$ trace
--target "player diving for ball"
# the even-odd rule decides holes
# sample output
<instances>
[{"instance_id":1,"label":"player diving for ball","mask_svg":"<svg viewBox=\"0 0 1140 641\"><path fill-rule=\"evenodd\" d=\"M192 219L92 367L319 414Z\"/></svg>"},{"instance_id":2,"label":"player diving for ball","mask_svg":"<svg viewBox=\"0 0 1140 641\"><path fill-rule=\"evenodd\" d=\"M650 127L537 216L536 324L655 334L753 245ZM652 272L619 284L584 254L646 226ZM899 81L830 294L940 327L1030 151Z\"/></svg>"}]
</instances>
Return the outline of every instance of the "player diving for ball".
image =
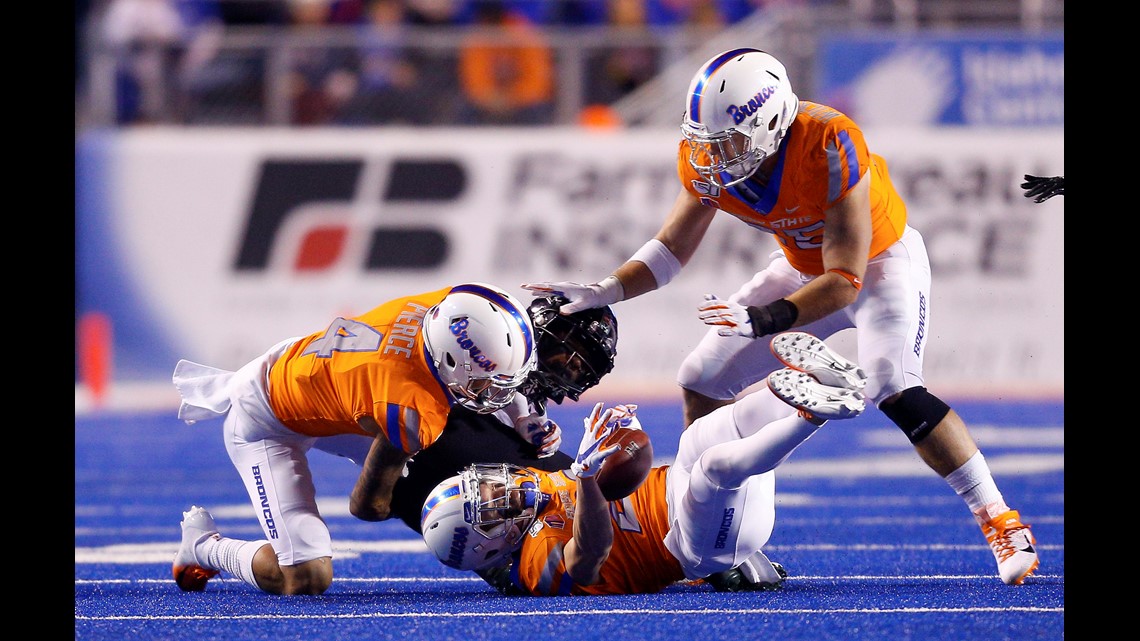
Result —
<instances>
[{"instance_id":1,"label":"player diving for ball","mask_svg":"<svg viewBox=\"0 0 1140 641\"><path fill-rule=\"evenodd\" d=\"M779 586L787 575L781 565L769 561L762 550L773 530L775 514L774 469L829 419L848 419L863 412L866 377L861 369L826 346L821 340L801 332L789 332L773 339L772 349L788 366L768 376L768 391L760 390L700 418L683 431L674 463L652 468L647 479L632 494L618 501L606 502L596 477L618 446L599 447L618 426L641 428L632 405L596 406L584 422L584 432L572 469L553 473L506 464L474 464L439 484L424 503L422 529L426 544L444 564L457 569L481 571L510 563L509 579L515 593L546 596L648 593L658 591L678 581L704 579L720 591L766 590ZM789 417L788 405L800 410Z\"/></svg>"}]
</instances>

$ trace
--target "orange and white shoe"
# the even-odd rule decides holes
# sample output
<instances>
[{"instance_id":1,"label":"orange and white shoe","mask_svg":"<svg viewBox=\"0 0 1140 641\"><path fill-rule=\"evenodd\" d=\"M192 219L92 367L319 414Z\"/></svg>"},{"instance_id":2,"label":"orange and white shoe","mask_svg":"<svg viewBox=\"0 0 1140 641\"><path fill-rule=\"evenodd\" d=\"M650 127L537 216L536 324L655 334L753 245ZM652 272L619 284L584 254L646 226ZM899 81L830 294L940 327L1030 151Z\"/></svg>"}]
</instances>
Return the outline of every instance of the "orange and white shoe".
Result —
<instances>
[{"instance_id":1,"label":"orange and white shoe","mask_svg":"<svg viewBox=\"0 0 1140 641\"><path fill-rule=\"evenodd\" d=\"M1022 523L1018 511L1010 510L997 516L981 526L984 534L998 563L999 574L1003 582L1008 585L1021 585L1027 577L1033 574L1039 566L1039 560L1035 547L1035 539L1030 530L1030 526Z\"/></svg>"},{"instance_id":2,"label":"orange and white shoe","mask_svg":"<svg viewBox=\"0 0 1140 641\"><path fill-rule=\"evenodd\" d=\"M204 508L192 506L189 511L183 513L181 545L174 559L172 569L174 579L182 591L203 591L209 579L217 575L218 571L204 567L200 564L195 552L198 543L211 536L220 536L211 514Z\"/></svg>"}]
</instances>

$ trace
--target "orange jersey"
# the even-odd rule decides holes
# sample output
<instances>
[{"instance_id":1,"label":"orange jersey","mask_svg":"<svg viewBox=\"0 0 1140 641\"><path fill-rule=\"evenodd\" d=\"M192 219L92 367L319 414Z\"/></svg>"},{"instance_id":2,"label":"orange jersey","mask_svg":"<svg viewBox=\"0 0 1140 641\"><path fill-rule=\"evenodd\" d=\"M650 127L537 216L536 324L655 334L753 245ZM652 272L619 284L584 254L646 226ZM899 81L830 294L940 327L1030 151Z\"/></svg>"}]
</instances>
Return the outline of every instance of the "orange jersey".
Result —
<instances>
[{"instance_id":1,"label":"orange jersey","mask_svg":"<svg viewBox=\"0 0 1140 641\"><path fill-rule=\"evenodd\" d=\"M826 223L826 211L849 194L867 170L873 172L870 195L873 232L869 258L878 254L901 238L907 219L905 204L890 181L887 164L883 158L869 151L861 130L849 117L829 107L801 100L799 110L777 154L778 161L766 184L761 186L753 177L727 189L708 183L689 164L690 148L686 140L679 142L678 171L683 187L704 203L731 214L753 227L774 235L791 265L802 273L816 275L823 274L822 239Z\"/></svg>"},{"instance_id":2,"label":"orange jersey","mask_svg":"<svg viewBox=\"0 0 1140 641\"><path fill-rule=\"evenodd\" d=\"M451 397L439 379L424 346L422 329L425 313L444 298L453 288L448 288L392 300L364 314L350 319L338 318L327 328L297 341L273 365L269 374L269 401L274 414L292 431L311 436L358 434L373 436L360 427L358 418L370 414L386 432L393 445L413 454L436 440L443 430L451 404Z\"/></svg>"},{"instance_id":3,"label":"orange jersey","mask_svg":"<svg viewBox=\"0 0 1140 641\"><path fill-rule=\"evenodd\" d=\"M525 536L512 568L512 577L518 585L531 594L541 596L653 593L685 578L679 562L668 552L663 542L669 526L665 481L668 465L652 469L647 479L631 496L609 503L614 539L610 554L601 567L599 581L591 585L578 585L567 575L563 556L565 544L572 538L577 488L576 481L563 472L549 473L536 470L540 477L540 489L552 497Z\"/></svg>"}]
</instances>

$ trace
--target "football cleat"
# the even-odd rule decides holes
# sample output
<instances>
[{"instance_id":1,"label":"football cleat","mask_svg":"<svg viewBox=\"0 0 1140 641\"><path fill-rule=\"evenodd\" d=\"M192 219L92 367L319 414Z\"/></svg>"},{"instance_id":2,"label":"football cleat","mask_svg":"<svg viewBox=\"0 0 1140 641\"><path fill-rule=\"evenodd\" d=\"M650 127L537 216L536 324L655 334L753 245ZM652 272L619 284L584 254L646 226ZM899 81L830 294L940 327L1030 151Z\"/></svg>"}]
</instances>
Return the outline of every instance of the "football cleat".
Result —
<instances>
[{"instance_id":1,"label":"football cleat","mask_svg":"<svg viewBox=\"0 0 1140 641\"><path fill-rule=\"evenodd\" d=\"M805 332L792 331L779 334L772 339L770 344L773 354L787 367L810 374L826 385L863 391L867 382L867 376L859 366L828 347L823 340Z\"/></svg>"},{"instance_id":2,"label":"football cleat","mask_svg":"<svg viewBox=\"0 0 1140 641\"><path fill-rule=\"evenodd\" d=\"M1035 547L1035 538L1030 531L1030 526L1021 523L1018 511L1010 510L992 519L981 527L997 561L1000 577L1006 585L1021 585L1027 577L1033 574L1039 566L1039 560Z\"/></svg>"},{"instance_id":3,"label":"football cleat","mask_svg":"<svg viewBox=\"0 0 1140 641\"><path fill-rule=\"evenodd\" d=\"M789 368L785 368L771 373L767 379L769 390L784 402L798 409L804 418L825 420L854 418L865 410L865 397L861 391L827 385L819 381L812 375Z\"/></svg>"},{"instance_id":4,"label":"football cleat","mask_svg":"<svg viewBox=\"0 0 1140 641\"><path fill-rule=\"evenodd\" d=\"M770 591L780 589L788 575L782 564L770 561L763 553L759 551L736 567L711 575L704 580L717 591L726 592Z\"/></svg>"},{"instance_id":5,"label":"football cleat","mask_svg":"<svg viewBox=\"0 0 1140 641\"><path fill-rule=\"evenodd\" d=\"M200 565L195 552L196 545L208 537L220 535L211 514L204 508L192 506L189 511L183 513L181 545L174 559L172 569L174 579L182 591L203 591L209 579L217 575L219 571L209 569Z\"/></svg>"}]
</instances>

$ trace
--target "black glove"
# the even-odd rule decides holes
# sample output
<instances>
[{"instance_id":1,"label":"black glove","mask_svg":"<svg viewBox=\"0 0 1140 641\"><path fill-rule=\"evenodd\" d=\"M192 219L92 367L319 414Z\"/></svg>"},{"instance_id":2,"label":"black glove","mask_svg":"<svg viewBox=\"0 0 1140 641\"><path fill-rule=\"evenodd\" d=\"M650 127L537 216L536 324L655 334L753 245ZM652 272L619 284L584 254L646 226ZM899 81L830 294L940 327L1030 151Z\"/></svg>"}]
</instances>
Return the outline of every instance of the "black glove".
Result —
<instances>
[{"instance_id":1,"label":"black glove","mask_svg":"<svg viewBox=\"0 0 1140 641\"><path fill-rule=\"evenodd\" d=\"M487 583L505 596L520 596L526 594L523 590L514 585L510 578L510 563L507 564L476 572Z\"/></svg>"},{"instance_id":2,"label":"black glove","mask_svg":"<svg viewBox=\"0 0 1140 641\"><path fill-rule=\"evenodd\" d=\"M1027 192L1023 195L1028 198L1033 198L1037 203L1041 203L1056 195L1064 195L1064 176L1044 177L1040 177L1027 174L1023 176L1025 180L1020 186Z\"/></svg>"},{"instance_id":3,"label":"black glove","mask_svg":"<svg viewBox=\"0 0 1140 641\"><path fill-rule=\"evenodd\" d=\"M763 582L753 583L747 579L741 569L736 568L716 573L705 578L706 582L714 587L714 591L724 592L774 591L781 588L784 580L787 576L787 572L781 564L773 562L773 566L780 577L778 582L769 583Z\"/></svg>"}]
</instances>

